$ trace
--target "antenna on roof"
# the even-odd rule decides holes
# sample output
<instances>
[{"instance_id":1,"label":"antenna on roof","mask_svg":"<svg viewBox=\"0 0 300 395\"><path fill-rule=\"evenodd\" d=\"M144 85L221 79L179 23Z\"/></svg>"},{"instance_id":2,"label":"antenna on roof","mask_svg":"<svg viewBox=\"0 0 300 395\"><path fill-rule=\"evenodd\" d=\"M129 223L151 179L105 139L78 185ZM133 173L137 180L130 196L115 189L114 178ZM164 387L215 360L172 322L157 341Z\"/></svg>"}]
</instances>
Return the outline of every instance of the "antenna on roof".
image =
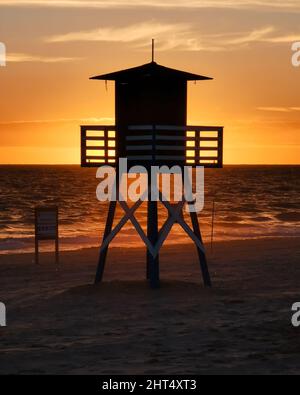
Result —
<instances>
[{"instance_id":1,"label":"antenna on roof","mask_svg":"<svg viewBox=\"0 0 300 395\"><path fill-rule=\"evenodd\" d=\"M156 61L155 60L155 39L152 39L152 62Z\"/></svg>"}]
</instances>

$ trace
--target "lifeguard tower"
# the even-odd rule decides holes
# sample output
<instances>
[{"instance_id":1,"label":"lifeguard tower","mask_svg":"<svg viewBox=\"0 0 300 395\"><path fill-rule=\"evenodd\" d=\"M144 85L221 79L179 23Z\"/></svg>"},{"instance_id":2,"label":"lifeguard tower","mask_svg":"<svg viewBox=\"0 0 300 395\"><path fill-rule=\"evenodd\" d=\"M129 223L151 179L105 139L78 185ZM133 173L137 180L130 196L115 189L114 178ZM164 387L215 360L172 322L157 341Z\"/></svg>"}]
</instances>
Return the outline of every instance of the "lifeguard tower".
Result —
<instances>
[{"instance_id":1,"label":"lifeguard tower","mask_svg":"<svg viewBox=\"0 0 300 395\"><path fill-rule=\"evenodd\" d=\"M211 78L162 66L154 62L154 50L152 62L141 66L108 74L101 75L90 78L94 80L115 81L115 126L81 126L81 167L98 167L104 165L116 166L118 171L118 158L127 158L129 166L143 165L147 170L154 166L178 166L182 167L187 166L202 166L206 168L223 168L223 127L203 126L187 126L187 89L189 81L207 81ZM101 282L104 272L108 249L111 242L127 221L131 221L145 243L147 247L147 278L152 288L160 287L159 272L159 252L174 223L179 223L196 245L205 286L211 287L211 281L197 213L191 211L192 230L186 223L182 214L185 202L180 202L176 206L164 201L160 195L160 200L169 212L169 218L159 231L158 226L158 202L148 200L148 218L147 235L133 215L143 202L138 202L130 209L126 202L118 201L110 202L109 210L96 274L95 283ZM126 214L119 224L113 229L114 219L118 202L124 210ZM147 192L151 193L151 181Z\"/></svg>"}]
</instances>

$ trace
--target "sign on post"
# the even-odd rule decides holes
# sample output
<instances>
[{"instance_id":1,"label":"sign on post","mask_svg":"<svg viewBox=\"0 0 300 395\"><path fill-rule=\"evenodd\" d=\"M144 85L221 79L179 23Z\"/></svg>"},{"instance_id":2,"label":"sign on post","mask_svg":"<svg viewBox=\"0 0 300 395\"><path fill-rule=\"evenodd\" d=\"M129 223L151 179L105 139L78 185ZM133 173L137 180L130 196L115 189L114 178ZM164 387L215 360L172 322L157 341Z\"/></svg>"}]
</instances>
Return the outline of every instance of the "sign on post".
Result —
<instances>
[{"instance_id":1,"label":"sign on post","mask_svg":"<svg viewBox=\"0 0 300 395\"><path fill-rule=\"evenodd\" d=\"M58 220L58 206L53 206L51 207L36 207L35 210L35 261L37 265L39 262L39 241L55 240L55 261L58 265L59 261L59 243Z\"/></svg>"}]
</instances>

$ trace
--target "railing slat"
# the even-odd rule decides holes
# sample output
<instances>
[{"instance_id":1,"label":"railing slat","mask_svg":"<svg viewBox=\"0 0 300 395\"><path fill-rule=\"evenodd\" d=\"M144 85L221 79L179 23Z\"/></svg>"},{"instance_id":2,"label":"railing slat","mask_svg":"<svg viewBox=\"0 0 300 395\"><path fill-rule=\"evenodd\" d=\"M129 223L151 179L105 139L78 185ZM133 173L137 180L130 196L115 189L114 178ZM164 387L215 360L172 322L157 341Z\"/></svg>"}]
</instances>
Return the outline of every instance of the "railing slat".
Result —
<instances>
[{"instance_id":1,"label":"railing slat","mask_svg":"<svg viewBox=\"0 0 300 395\"><path fill-rule=\"evenodd\" d=\"M123 155L130 160L142 161L151 159L153 162L162 160L178 162L189 165L202 165L208 168L215 168L223 166L223 146L224 142L223 127L217 126L191 126L157 125L131 125L128 129L132 135L126 136L127 145L123 148L129 152ZM116 126L110 125L83 125L81 128L81 164L85 167L89 167L98 166L102 164L112 164L113 161L117 161L117 157L108 156L109 150L113 150L117 153L117 136L109 136L110 132L118 133ZM176 155L176 151L181 151L185 153L192 150L196 156L182 156ZM217 143L215 147L202 147L200 142L208 142ZM215 152L217 157L202 156L201 154L210 151ZM89 137L88 132L102 132L102 136L93 135ZM88 151L99 151L99 156L88 155ZM141 154L144 151L152 155L142 156L138 154L139 150ZM115 141L115 147L109 147L111 141ZM143 141L153 143L152 145L143 144ZM188 146L188 142L193 142L192 147ZM210 132L216 134L215 136L209 136ZM97 146L96 142L101 142L101 146ZM100 155L100 151L103 151L103 155ZM186 135L189 131L191 136ZM88 146L89 141L92 145ZM204 161L208 163L200 163Z\"/></svg>"}]
</instances>

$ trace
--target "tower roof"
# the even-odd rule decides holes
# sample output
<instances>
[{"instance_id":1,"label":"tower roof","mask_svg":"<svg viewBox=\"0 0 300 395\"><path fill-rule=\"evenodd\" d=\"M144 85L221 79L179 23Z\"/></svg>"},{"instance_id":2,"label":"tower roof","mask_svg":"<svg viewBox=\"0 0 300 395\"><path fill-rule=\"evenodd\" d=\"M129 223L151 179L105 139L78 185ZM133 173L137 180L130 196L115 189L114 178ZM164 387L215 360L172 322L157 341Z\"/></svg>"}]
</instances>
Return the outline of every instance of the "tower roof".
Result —
<instances>
[{"instance_id":1,"label":"tower roof","mask_svg":"<svg viewBox=\"0 0 300 395\"><path fill-rule=\"evenodd\" d=\"M126 82L132 80L143 79L149 77L153 77L161 79L182 80L189 81L208 80L212 80L212 78L199 75L178 70L159 65L155 62L152 62L141 66L120 71L102 75L97 76L90 78L93 80L106 80L122 82Z\"/></svg>"}]
</instances>

